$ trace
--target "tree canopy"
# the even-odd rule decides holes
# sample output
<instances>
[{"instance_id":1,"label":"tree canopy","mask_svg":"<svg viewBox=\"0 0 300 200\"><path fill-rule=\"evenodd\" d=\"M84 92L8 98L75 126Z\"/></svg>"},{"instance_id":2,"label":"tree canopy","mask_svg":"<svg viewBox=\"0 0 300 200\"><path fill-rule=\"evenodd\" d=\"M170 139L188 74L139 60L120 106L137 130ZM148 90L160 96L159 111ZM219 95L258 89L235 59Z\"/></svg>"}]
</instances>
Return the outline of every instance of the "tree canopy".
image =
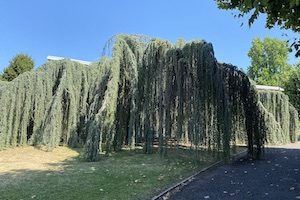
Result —
<instances>
[{"instance_id":1,"label":"tree canopy","mask_svg":"<svg viewBox=\"0 0 300 200\"><path fill-rule=\"evenodd\" d=\"M295 65L293 71L285 85L285 92L289 97L291 102L295 107L298 111L299 113L300 109L300 62L296 64Z\"/></svg>"},{"instance_id":2,"label":"tree canopy","mask_svg":"<svg viewBox=\"0 0 300 200\"><path fill-rule=\"evenodd\" d=\"M132 150L137 146L142 146L145 153L152 153L154 145L158 145L158 151L161 156L167 155L168 149L184 145L195 150L195 159L201 159L198 150L208 150L214 158L228 161L237 144L247 145L249 154L253 157L258 157L262 155L264 143L283 143L294 141L295 128L289 124L295 124L295 118L290 116L290 110L295 110L288 104L288 98L282 93L275 94L271 92L263 98L262 103L256 89L247 76L232 65L218 63L215 57L212 45L202 40L187 42L180 40L175 44L161 39L155 39L149 40L139 35L117 35L110 40L104 49L112 49L112 53L110 58L103 56L98 63L94 63L89 67L69 60L51 61L9 83L0 85L0 148L11 147L28 144L35 145L46 145L49 151L59 145L67 145L71 147L85 147L85 158L90 161L99 160L99 152L109 153L113 151L120 151L125 145Z\"/></svg>"},{"instance_id":3,"label":"tree canopy","mask_svg":"<svg viewBox=\"0 0 300 200\"><path fill-rule=\"evenodd\" d=\"M258 37L259 38L254 38L252 42L252 46L249 51L248 54L251 60L251 65L248 69L248 76L255 81L257 84L279 86L283 87L285 82L288 78L291 73L292 69L288 62L288 58L289 50L287 42L280 40L276 38L271 38L267 37L262 40Z\"/></svg>"},{"instance_id":4,"label":"tree canopy","mask_svg":"<svg viewBox=\"0 0 300 200\"><path fill-rule=\"evenodd\" d=\"M267 14L266 27L270 29L277 25L282 29L289 29L297 33L300 33L300 0L250 0L215 0L217 3L220 9L230 10L237 9L240 13L234 17L243 17L250 14L248 21L250 27L257 18L258 18L259 14ZM292 44L297 51L296 56L300 56L300 38L295 38Z\"/></svg>"},{"instance_id":5,"label":"tree canopy","mask_svg":"<svg viewBox=\"0 0 300 200\"><path fill-rule=\"evenodd\" d=\"M4 69L4 73L2 75L2 79L7 81L11 81L17 77L24 72L32 70L34 67L34 61L28 54L24 54L20 53L22 54L18 54L15 56L13 58L10 62L9 66L8 67ZM0 79L1 81L1 77Z\"/></svg>"}]
</instances>

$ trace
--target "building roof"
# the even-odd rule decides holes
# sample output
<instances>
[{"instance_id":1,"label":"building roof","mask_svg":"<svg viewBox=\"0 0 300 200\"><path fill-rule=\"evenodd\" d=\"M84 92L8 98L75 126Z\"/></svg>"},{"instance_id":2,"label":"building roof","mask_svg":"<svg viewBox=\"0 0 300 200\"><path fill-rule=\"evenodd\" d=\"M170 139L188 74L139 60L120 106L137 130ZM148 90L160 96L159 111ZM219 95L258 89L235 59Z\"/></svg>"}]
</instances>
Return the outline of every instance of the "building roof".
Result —
<instances>
[{"instance_id":1,"label":"building roof","mask_svg":"<svg viewBox=\"0 0 300 200\"><path fill-rule=\"evenodd\" d=\"M55 56L47 56L47 60L60 60L67 59L67 58ZM90 65L91 63L92 62L80 60L68 58L69 59L72 61L78 62L85 65Z\"/></svg>"},{"instance_id":2,"label":"building roof","mask_svg":"<svg viewBox=\"0 0 300 200\"><path fill-rule=\"evenodd\" d=\"M271 90L280 91L284 91L284 89L280 87L276 86L270 86L260 85L256 85L256 88L259 90Z\"/></svg>"}]
</instances>

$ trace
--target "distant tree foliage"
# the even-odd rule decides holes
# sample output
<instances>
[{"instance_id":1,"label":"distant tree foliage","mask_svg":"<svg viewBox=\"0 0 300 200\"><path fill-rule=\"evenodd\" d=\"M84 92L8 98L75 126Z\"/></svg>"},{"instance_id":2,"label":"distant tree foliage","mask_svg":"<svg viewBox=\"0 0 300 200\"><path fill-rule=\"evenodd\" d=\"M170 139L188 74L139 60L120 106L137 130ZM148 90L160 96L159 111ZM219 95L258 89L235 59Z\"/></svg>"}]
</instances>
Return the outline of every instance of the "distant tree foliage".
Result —
<instances>
[{"instance_id":1,"label":"distant tree foliage","mask_svg":"<svg viewBox=\"0 0 300 200\"><path fill-rule=\"evenodd\" d=\"M240 13L234 16L239 18L251 15L248 21L249 26L251 26L261 13L267 15L266 27L270 29L277 25L282 29L290 29L296 33L300 33L300 0L215 0L217 3L219 8L227 10L233 10L237 9ZM292 44L297 52L296 55L297 57L300 56L300 38L294 38Z\"/></svg>"},{"instance_id":2,"label":"distant tree foliage","mask_svg":"<svg viewBox=\"0 0 300 200\"><path fill-rule=\"evenodd\" d=\"M271 38L267 37L262 40L258 37L259 38L254 38L252 42L252 46L249 51L248 54L251 60L251 65L248 69L248 76L252 79L258 84L263 85L270 85L284 87L284 84L287 80L292 71L292 67L288 63L288 56L289 52L287 42L280 40L276 38Z\"/></svg>"},{"instance_id":3,"label":"distant tree foliage","mask_svg":"<svg viewBox=\"0 0 300 200\"><path fill-rule=\"evenodd\" d=\"M293 71L290 76L288 80L285 84L285 92L289 97L290 101L295 107L298 111L299 113L300 109L300 62L296 64L295 65Z\"/></svg>"},{"instance_id":4,"label":"distant tree foliage","mask_svg":"<svg viewBox=\"0 0 300 200\"><path fill-rule=\"evenodd\" d=\"M24 72L32 70L34 67L34 61L28 54L24 54L20 53L22 54L18 54L15 56L13 58L10 62L9 66L5 69L4 68L4 72L2 75L2 79L7 81L11 81L17 77Z\"/></svg>"}]
</instances>

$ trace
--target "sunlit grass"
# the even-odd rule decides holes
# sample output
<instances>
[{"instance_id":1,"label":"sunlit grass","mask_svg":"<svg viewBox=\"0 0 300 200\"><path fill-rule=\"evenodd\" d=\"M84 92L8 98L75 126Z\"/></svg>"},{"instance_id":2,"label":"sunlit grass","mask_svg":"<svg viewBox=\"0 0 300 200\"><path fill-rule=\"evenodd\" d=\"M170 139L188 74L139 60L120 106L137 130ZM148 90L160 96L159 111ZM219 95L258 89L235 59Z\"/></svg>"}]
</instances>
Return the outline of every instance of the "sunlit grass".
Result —
<instances>
[{"instance_id":1,"label":"sunlit grass","mask_svg":"<svg viewBox=\"0 0 300 200\"><path fill-rule=\"evenodd\" d=\"M74 159L69 159L67 154L65 162L52 163L48 164L49 169L23 169L11 170L4 173L0 173L0 177L12 178L17 181L4 184L0 184L0 199L149 199L157 194L164 189L185 178L191 175L215 161L209 157L207 152L200 152L199 159L195 159L195 151L186 149L170 149L168 152L168 157L162 159L157 153L149 154L143 154L140 149L132 152L125 150L110 155L112 156L102 156L101 162L83 162L79 155ZM73 157L75 153L69 150ZM54 152L47 152L48 155Z\"/></svg>"}]
</instances>

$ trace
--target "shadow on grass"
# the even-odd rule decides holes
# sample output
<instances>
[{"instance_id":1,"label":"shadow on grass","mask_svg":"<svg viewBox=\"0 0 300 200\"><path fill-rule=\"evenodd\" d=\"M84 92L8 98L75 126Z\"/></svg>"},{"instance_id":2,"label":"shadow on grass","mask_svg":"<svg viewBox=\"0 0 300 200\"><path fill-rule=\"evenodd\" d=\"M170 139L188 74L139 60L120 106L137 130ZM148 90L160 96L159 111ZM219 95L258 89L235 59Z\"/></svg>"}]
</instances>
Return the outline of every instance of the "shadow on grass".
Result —
<instances>
[{"instance_id":1,"label":"shadow on grass","mask_svg":"<svg viewBox=\"0 0 300 200\"><path fill-rule=\"evenodd\" d=\"M186 149L168 149L168 156L162 159L157 153L149 154L143 154L142 150L138 149L133 151L123 150L121 152L113 153L109 156L102 156L102 160L98 162L84 162L82 156L82 149L71 149L77 153L77 156L69 157L58 162L45 162L41 168L29 167L22 170L22 163L14 163L16 168L0 174L0 199L98 199L149 199L152 195L169 186L191 175L197 171L209 165L215 161L211 156L211 152L203 151L198 151L196 154L194 150ZM54 152L45 152L44 154L50 155ZM23 151L25 159L27 153Z\"/></svg>"}]
</instances>

